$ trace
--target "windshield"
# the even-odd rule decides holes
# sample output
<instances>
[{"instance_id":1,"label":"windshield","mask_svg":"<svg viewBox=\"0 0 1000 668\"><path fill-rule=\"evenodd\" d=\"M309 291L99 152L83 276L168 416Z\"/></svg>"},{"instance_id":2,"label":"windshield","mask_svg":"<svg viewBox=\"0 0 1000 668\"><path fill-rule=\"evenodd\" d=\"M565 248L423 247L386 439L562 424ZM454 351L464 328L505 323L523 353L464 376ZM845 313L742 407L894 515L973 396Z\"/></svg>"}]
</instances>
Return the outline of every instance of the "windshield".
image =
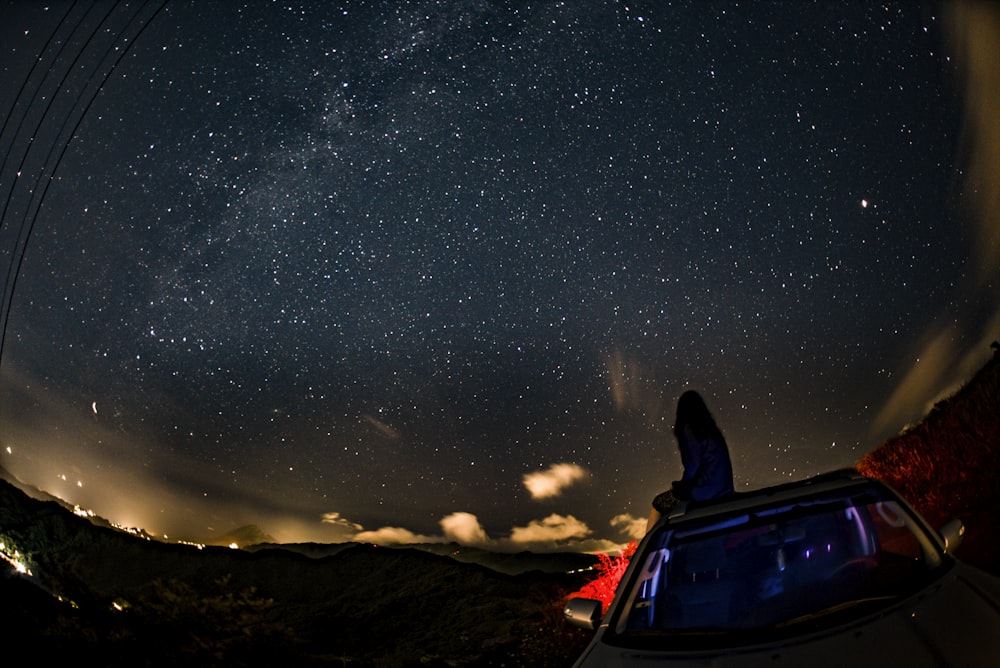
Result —
<instances>
[{"instance_id":1,"label":"windshield","mask_svg":"<svg viewBox=\"0 0 1000 668\"><path fill-rule=\"evenodd\" d=\"M899 503L867 489L863 495L816 498L723 519L715 518L695 526L666 527L651 542L633 579L615 629L620 636L683 635L703 637L707 634L771 631L780 632L806 622L833 621L849 611L860 613L890 603L913 592L943 560L931 539Z\"/></svg>"}]
</instances>

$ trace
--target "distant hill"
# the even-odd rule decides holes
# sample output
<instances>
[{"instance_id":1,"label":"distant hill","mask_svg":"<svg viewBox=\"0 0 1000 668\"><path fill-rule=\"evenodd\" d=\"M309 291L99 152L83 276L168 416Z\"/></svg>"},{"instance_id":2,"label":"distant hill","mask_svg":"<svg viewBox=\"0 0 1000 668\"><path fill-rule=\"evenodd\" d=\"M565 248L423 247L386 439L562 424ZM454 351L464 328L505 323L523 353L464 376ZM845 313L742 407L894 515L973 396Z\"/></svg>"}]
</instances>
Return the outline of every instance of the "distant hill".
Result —
<instances>
[{"instance_id":1,"label":"distant hill","mask_svg":"<svg viewBox=\"0 0 1000 668\"><path fill-rule=\"evenodd\" d=\"M255 525L247 525L236 529L214 539L206 544L217 546L221 546L228 547L234 545L241 547L251 545L274 543L275 539Z\"/></svg>"},{"instance_id":2,"label":"distant hill","mask_svg":"<svg viewBox=\"0 0 1000 668\"><path fill-rule=\"evenodd\" d=\"M78 508L55 496L21 480L0 465L0 480L6 481L32 499L51 502L72 513L76 514ZM127 528L117 527L111 522L105 518L88 511L82 511L86 513L83 517L95 526L123 531L148 540L157 540L143 529L131 527Z\"/></svg>"},{"instance_id":3,"label":"distant hill","mask_svg":"<svg viewBox=\"0 0 1000 668\"><path fill-rule=\"evenodd\" d=\"M31 498L42 501L50 501L59 505L65 509L72 510L73 507L69 504L55 496L43 491L32 485L23 482L10 472L4 467L0 465L0 479L9 483Z\"/></svg>"},{"instance_id":4,"label":"distant hill","mask_svg":"<svg viewBox=\"0 0 1000 668\"><path fill-rule=\"evenodd\" d=\"M962 518L969 529L958 554L965 559L993 570L1000 570L1000 540L997 529L1000 524L1000 384L1000 347L994 344L994 357L952 396L938 403L920 423L891 438L857 462L857 469L865 475L885 481L898 491L936 527L954 517Z\"/></svg>"},{"instance_id":5,"label":"distant hill","mask_svg":"<svg viewBox=\"0 0 1000 668\"><path fill-rule=\"evenodd\" d=\"M33 499L9 483L0 480L0 542L7 557L16 553L33 575L26 579L0 564L0 596L7 652L23 647L35 660L74 661L91 658L106 666L174 665L182 661L199 665L328 665L406 665L568 665L589 639L588 633L568 628L561 620L562 601L586 581L587 575L532 571L514 576L422 550L349 545L328 556L310 557L275 546L253 552L219 547L198 547L156 542L90 523L56 502Z\"/></svg>"},{"instance_id":6,"label":"distant hill","mask_svg":"<svg viewBox=\"0 0 1000 668\"><path fill-rule=\"evenodd\" d=\"M543 573L565 573L593 568L598 562L596 555L568 552L544 553L534 553L525 551L514 553L495 552L450 542L448 543L422 543L380 546L381 549L404 549L421 551L447 557L462 563L480 565L503 574L516 575L535 571ZM246 550L255 552L270 549L280 549L294 552L313 558L319 558L333 555L358 544L354 543L328 544L306 543L290 544L263 544L247 545Z\"/></svg>"},{"instance_id":7,"label":"distant hill","mask_svg":"<svg viewBox=\"0 0 1000 668\"><path fill-rule=\"evenodd\" d=\"M422 543L385 545L384 549L412 549L449 557L459 562L481 565L501 573L512 575L536 571L547 573L562 573L590 569L599 562L595 555L572 552L538 553L523 551L515 553L496 552L450 542L446 543ZM241 549L252 552L273 549L289 551L313 558L320 558L334 555L361 544L352 542L342 543L276 543L274 538L255 525L247 525L207 541L203 544L218 547L230 547L235 544ZM6 480L32 498L44 501L51 501L68 510L73 510L72 506L60 499L21 481L0 466L0 480ZM101 516L91 514L85 518L98 527L118 528ZM129 528L128 533L152 540L160 540L139 528Z\"/></svg>"}]
</instances>

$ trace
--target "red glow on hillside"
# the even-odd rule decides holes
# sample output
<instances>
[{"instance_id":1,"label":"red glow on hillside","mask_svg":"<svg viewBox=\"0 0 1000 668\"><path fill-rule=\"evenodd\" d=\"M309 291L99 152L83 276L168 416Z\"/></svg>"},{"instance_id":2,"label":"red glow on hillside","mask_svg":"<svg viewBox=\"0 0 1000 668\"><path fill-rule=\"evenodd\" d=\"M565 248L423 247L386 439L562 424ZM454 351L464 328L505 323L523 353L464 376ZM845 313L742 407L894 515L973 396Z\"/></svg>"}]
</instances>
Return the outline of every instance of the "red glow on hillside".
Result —
<instances>
[{"instance_id":1,"label":"red glow on hillside","mask_svg":"<svg viewBox=\"0 0 1000 668\"><path fill-rule=\"evenodd\" d=\"M570 596L570 598L587 598L601 601L605 613L614 597L617 587L637 548L638 542L633 540L615 556L604 553L597 553L600 562L596 567L598 577L585 585L579 590Z\"/></svg>"},{"instance_id":2,"label":"red glow on hillside","mask_svg":"<svg viewBox=\"0 0 1000 668\"><path fill-rule=\"evenodd\" d=\"M995 507L1000 496L1000 478L993 473L1000 469L1000 413L997 409L1000 392L1000 345L996 346L993 358L953 395L939 402L921 422L904 430L861 458L856 467L863 475L881 480L891 485L934 525L940 525L952 518Z\"/></svg>"}]
</instances>

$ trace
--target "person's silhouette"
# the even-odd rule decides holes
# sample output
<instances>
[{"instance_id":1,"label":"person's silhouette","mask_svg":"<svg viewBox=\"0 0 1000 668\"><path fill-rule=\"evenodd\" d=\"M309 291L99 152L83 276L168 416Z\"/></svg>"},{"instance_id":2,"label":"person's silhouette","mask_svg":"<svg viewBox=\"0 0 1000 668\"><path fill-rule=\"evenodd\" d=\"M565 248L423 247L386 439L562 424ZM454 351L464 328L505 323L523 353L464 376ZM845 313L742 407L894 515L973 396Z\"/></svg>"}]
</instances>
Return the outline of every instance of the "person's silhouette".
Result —
<instances>
[{"instance_id":1,"label":"person's silhouette","mask_svg":"<svg viewBox=\"0 0 1000 668\"><path fill-rule=\"evenodd\" d=\"M647 526L647 532L662 515L668 514L677 501L701 501L717 498L733 493L734 489L732 467L727 444L704 401L697 392L689 390L683 393L678 402L673 432L677 440L683 467L682 479L673 482L671 488L654 498Z\"/></svg>"}]
</instances>

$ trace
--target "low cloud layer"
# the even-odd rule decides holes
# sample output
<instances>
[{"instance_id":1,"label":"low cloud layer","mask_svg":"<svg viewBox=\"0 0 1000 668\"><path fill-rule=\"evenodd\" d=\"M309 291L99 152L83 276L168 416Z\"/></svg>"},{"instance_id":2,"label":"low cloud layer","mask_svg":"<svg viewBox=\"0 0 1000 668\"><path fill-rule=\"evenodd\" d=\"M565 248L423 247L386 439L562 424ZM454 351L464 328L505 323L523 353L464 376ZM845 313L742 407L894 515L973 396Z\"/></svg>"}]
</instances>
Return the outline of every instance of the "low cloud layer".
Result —
<instances>
[{"instance_id":1,"label":"low cloud layer","mask_svg":"<svg viewBox=\"0 0 1000 668\"><path fill-rule=\"evenodd\" d=\"M609 521L607 534L601 537L585 522L570 514L551 513L545 517L531 520L525 525L512 527L507 535L502 537L490 537L474 513L459 511L445 516L439 521L440 533L435 535L419 534L403 527L385 526L370 531L336 512L325 513L322 522L335 527L341 532L342 540L381 544L411 544L452 542L467 546L500 551L534 550L538 551L613 552L631 540L641 538L645 532L646 520L626 513L615 516ZM534 500L543 500L558 497L569 487L589 477L589 472L580 465L564 462L553 464L543 470L525 474L522 482Z\"/></svg>"},{"instance_id":2,"label":"low cloud layer","mask_svg":"<svg viewBox=\"0 0 1000 668\"><path fill-rule=\"evenodd\" d=\"M527 526L514 528L511 533L510 540L517 544L545 544L551 542L559 543L574 540L579 540L589 537L593 532L586 524L571 515L563 516L554 513L541 520L532 520Z\"/></svg>"},{"instance_id":3,"label":"low cloud layer","mask_svg":"<svg viewBox=\"0 0 1000 668\"><path fill-rule=\"evenodd\" d=\"M513 527L507 537L491 538L480 523L476 515L466 512L454 512L440 520L441 533L437 535L418 534L405 528L387 526L372 530L366 530L336 513L326 513L323 521L328 523L331 517L338 528L352 526L358 529L348 540L378 544L412 544L453 542L466 546L502 551L534 550L539 551L611 552L619 549L630 540L641 538L645 529L645 519L626 514L617 515L609 523L611 537L595 537L595 532L584 522L571 515L551 514L543 518L532 520L525 525Z\"/></svg>"},{"instance_id":4,"label":"low cloud layer","mask_svg":"<svg viewBox=\"0 0 1000 668\"><path fill-rule=\"evenodd\" d=\"M610 522L611 526L617 529L623 534L637 540L641 539L646 534L647 518L641 517L636 517L628 513L624 513L614 517Z\"/></svg>"},{"instance_id":5,"label":"low cloud layer","mask_svg":"<svg viewBox=\"0 0 1000 668\"><path fill-rule=\"evenodd\" d=\"M490 542L486 532L480 524L478 518L470 512L455 512L442 519L440 523L444 536L450 540L465 545L481 545Z\"/></svg>"}]
</instances>

